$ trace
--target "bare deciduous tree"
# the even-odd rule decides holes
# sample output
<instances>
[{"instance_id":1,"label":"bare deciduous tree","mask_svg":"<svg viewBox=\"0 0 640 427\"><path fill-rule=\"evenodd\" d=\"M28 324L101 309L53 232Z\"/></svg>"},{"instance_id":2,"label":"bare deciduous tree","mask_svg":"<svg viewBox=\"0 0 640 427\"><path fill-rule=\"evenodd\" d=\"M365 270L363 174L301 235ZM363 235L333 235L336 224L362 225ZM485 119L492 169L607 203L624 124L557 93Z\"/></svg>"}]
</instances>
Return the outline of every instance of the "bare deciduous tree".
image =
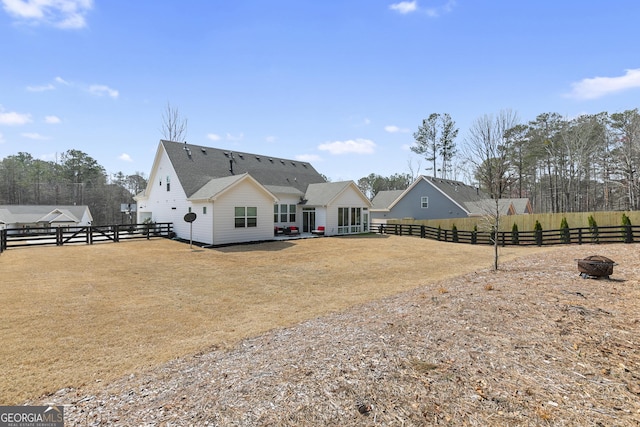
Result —
<instances>
[{"instance_id":1,"label":"bare deciduous tree","mask_svg":"<svg viewBox=\"0 0 640 427\"><path fill-rule=\"evenodd\" d=\"M162 123L161 132L164 139L169 141L178 142L186 142L187 124L187 119L182 117L178 109L171 106L168 102L162 116Z\"/></svg>"},{"instance_id":2,"label":"bare deciduous tree","mask_svg":"<svg viewBox=\"0 0 640 427\"><path fill-rule=\"evenodd\" d=\"M492 210L486 214L490 222L494 249L494 270L498 270L498 234L500 222L501 208L500 200L504 195L513 178L513 170L510 159L512 141L508 137L508 131L518 124L518 114L510 110L501 110L497 116L485 115L479 118L471 125L464 150L465 160L474 166L476 178L480 186L494 201Z\"/></svg>"}]
</instances>

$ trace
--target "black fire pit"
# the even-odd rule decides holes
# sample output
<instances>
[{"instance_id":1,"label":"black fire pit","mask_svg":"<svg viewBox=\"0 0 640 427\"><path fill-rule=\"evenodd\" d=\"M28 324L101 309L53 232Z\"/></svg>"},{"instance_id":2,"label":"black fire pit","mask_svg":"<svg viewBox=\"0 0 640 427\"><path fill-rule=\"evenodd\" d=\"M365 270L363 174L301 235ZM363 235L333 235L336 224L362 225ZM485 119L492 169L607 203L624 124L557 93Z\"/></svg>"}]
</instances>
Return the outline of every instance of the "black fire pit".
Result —
<instances>
[{"instance_id":1,"label":"black fire pit","mask_svg":"<svg viewBox=\"0 0 640 427\"><path fill-rule=\"evenodd\" d=\"M606 257L598 255L593 255L585 258L577 260L578 268L580 275L584 278L589 278L591 277L596 278L603 277L608 279L611 274L613 274L613 266L616 265L614 261Z\"/></svg>"}]
</instances>

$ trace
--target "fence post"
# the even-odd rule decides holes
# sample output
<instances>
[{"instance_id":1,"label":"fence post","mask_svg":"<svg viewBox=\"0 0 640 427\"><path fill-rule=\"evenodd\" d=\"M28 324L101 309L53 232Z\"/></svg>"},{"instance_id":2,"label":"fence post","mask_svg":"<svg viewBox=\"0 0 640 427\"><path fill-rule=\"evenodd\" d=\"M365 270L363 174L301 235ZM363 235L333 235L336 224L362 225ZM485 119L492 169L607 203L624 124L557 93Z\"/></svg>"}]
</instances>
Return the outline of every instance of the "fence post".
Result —
<instances>
[{"instance_id":1,"label":"fence post","mask_svg":"<svg viewBox=\"0 0 640 427\"><path fill-rule=\"evenodd\" d=\"M119 237L120 227L117 223L114 227L114 242L119 242Z\"/></svg>"},{"instance_id":2,"label":"fence post","mask_svg":"<svg viewBox=\"0 0 640 427\"><path fill-rule=\"evenodd\" d=\"M420 227L420 236L421 238L425 238L426 233L425 231L425 227L426 226L422 225Z\"/></svg>"},{"instance_id":3,"label":"fence post","mask_svg":"<svg viewBox=\"0 0 640 427\"><path fill-rule=\"evenodd\" d=\"M579 228L578 231L578 244L581 245L582 245L582 228Z\"/></svg>"},{"instance_id":4,"label":"fence post","mask_svg":"<svg viewBox=\"0 0 640 427\"><path fill-rule=\"evenodd\" d=\"M2 253L6 247L6 241L7 237L6 236L7 234L6 229L1 229L0 232L0 253Z\"/></svg>"},{"instance_id":5,"label":"fence post","mask_svg":"<svg viewBox=\"0 0 640 427\"><path fill-rule=\"evenodd\" d=\"M56 246L60 246L63 245L63 235L61 227L56 227Z\"/></svg>"}]
</instances>

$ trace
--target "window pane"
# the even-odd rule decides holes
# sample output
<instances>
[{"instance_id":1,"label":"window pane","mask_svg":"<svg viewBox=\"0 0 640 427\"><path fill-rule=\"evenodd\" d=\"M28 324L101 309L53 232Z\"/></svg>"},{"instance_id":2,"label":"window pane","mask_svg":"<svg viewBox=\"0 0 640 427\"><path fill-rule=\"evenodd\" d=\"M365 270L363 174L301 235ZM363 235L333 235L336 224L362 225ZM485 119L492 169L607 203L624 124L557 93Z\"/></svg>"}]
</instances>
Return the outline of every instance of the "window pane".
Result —
<instances>
[{"instance_id":1,"label":"window pane","mask_svg":"<svg viewBox=\"0 0 640 427\"><path fill-rule=\"evenodd\" d=\"M257 216L257 207L247 207L247 216L253 216L253 217Z\"/></svg>"},{"instance_id":2,"label":"window pane","mask_svg":"<svg viewBox=\"0 0 640 427\"><path fill-rule=\"evenodd\" d=\"M235 228L244 228L245 226L245 219L244 217L238 218L239 217L235 218Z\"/></svg>"},{"instance_id":3,"label":"window pane","mask_svg":"<svg viewBox=\"0 0 640 427\"><path fill-rule=\"evenodd\" d=\"M235 207L235 216L237 217L241 216L244 217L245 215L245 207Z\"/></svg>"},{"instance_id":4,"label":"window pane","mask_svg":"<svg viewBox=\"0 0 640 427\"><path fill-rule=\"evenodd\" d=\"M247 220L247 227L257 227L257 218L255 217L248 217Z\"/></svg>"}]
</instances>

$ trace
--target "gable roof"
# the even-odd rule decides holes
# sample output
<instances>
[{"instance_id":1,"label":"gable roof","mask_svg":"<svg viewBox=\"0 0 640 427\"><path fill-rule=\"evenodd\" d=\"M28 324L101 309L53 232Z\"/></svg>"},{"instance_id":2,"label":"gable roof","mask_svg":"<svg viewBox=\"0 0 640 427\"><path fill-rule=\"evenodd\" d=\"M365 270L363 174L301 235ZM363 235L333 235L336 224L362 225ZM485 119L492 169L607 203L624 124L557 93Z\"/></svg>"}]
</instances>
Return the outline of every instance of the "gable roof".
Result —
<instances>
[{"instance_id":1,"label":"gable roof","mask_svg":"<svg viewBox=\"0 0 640 427\"><path fill-rule=\"evenodd\" d=\"M59 205L0 205L0 222L7 224L55 223L77 223L81 221L85 213L88 212L88 206L84 205L73 206ZM89 220L92 220L91 216L89 211Z\"/></svg>"},{"instance_id":2,"label":"gable roof","mask_svg":"<svg viewBox=\"0 0 640 427\"><path fill-rule=\"evenodd\" d=\"M495 214L496 210L496 199L484 199L479 201L467 202L465 204L470 216L483 216L489 214ZM511 199L498 199L498 213L501 215L511 215L515 214L515 210L511 201Z\"/></svg>"},{"instance_id":3,"label":"gable roof","mask_svg":"<svg viewBox=\"0 0 640 427\"><path fill-rule=\"evenodd\" d=\"M307 162L221 149L191 144L161 140L160 143L167 155L187 196L191 197L199 190L213 179L236 176L247 173L263 186L289 187L304 193L310 184L321 183L325 182L322 176Z\"/></svg>"},{"instance_id":4,"label":"gable roof","mask_svg":"<svg viewBox=\"0 0 640 427\"><path fill-rule=\"evenodd\" d=\"M389 208L406 190L384 190L378 192L372 200L372 210L389 210Z\"/></svg>"},{"instance_id":5,"label":"gable roof","mask_svg":"<svg viewBox=\"0 0 640 427\"><path fill-rule=\"evenodd\" d=\"M306 200L304 204L312 206L327 206L341 194L350 187L355 188L361 197L367 204L371 205L371 203L362 193L353 181L341 181L339 182L330 182L310 184L305 195Z\"/></svg>"},{"instance_id":6,"label":"gable roof","mask_svg":"<svg viewBox=\"0 0 640 427\"><path fill-rule=\"evenodd\" d=\"M240 182L248 180L254 183L266 193L276 201L278 199L247 173L244 174L212 179L192 195L189 199L193 201L196 200L214 200L228 190L240 183Z\"/></svg>"},{"instance_id":7,"label":"gable roof","mask_svg":"<svg viewBox=\"0 0 640 427\"><path fill-rule=\"evenodd\" d=\"M387 207L391 210L402 198L421 182L427 182L446 197L459 206L463 210L469 214L469 210L464 205L469 202L473 202L489 198L476 187L468 185L463 182L421 175L399 196Z\"/></svg>"}]
</instances>

